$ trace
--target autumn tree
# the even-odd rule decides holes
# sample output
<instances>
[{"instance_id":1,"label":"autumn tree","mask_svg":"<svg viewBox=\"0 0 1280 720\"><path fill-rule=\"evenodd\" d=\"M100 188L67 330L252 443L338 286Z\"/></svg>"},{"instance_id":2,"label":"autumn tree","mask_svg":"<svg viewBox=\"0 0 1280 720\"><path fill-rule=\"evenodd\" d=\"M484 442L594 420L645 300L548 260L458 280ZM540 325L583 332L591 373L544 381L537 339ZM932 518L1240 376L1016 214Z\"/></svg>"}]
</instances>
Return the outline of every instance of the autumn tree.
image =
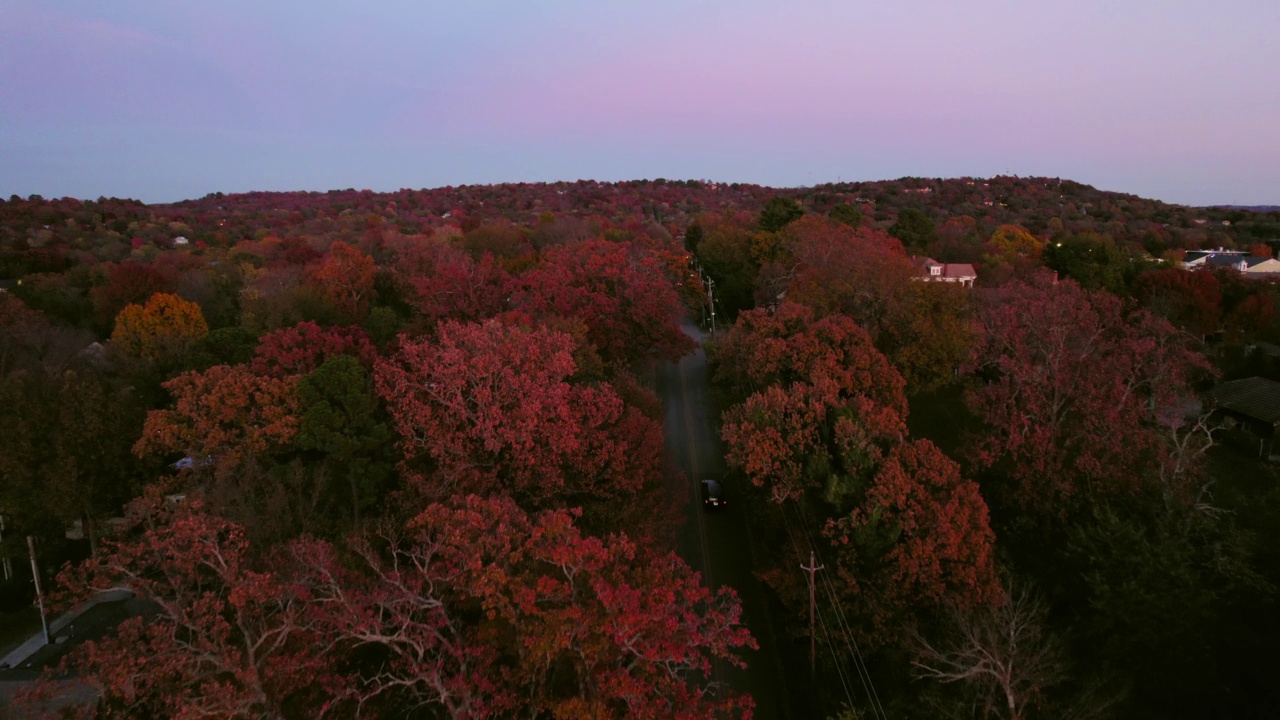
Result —
<instances>
[{"instance_id":1,"label":"autumn tree","mask_svg":"<svg viewBox=\"0 0 1280 720\"><path fill-rule=\"evenodd\" d=\"M511 716L701 718L750 716L750 699L722 688L712 678L712 661L719 659L741 666L735 651L756 646L741 623L738 600L730 588L712 593L677 555L646 557L622 535L601 540L581 535L566 510L528 516L509 499L466 496L429 508L411 523L407 532L355 543L360 573L344 572L333 557L299 556L309 567L325 617L340 647L378 660L363 675L354 696L366 707L388 706L458 718Z\"/></svg>"},{"instance_id":2,"label":"autumn tree","mask_svg":"<svg viewBox=\"0 0 1280 720\"><path fill-rule=\"evenodd\" d=\"M445 245L439 251L429 272L412 276L409 281L412 287L414 308L423 316L423 325L432 329L437 322L448 319L466 322L477 322L496 316L506 309L512 281L510 274L489 254L482 255L477 261L459 249Z\"/></svg>"},{"instance_id":3,"label":"autumn tree","mask_svg":"<svg viewBox=\"0 0 1280 720\"><path fill-rule=\"evenodd\" d=\"M275 377L256 375L247 366L215 366L205 371L187 371L163 384L174 398L174 408L149 411L140 438L134 446L134 453L181 453L197 462L210 458L220 465L235 467L239 462L258 455L283 450L294 438L298 429L298 414L297 376Z\"/></svg>"},{"instance_id":4,"label":"autumn tree","mask_svg":"<svg viewBox=\"0 0 1280 720\"><path fill-rule=\"evenodd\" d=\"M837 586L853 604L862 607L876 631L883 631L886 625L921 608L938 608L948 604L968 608L978 607L995 597L994 535L990 527L987 507L975 482L962 478L958 465L927 440L914 440L893 446L865 489L860 488L850 513L829 519L823 531L838 553Z\"/></svg>"},{"instance_id":5,"label":"autumn tree","mask_svg":"<svg viewBox=\"0 0 1280 720\"><path fill-rule=\"evenodd\" d=\"M897 239L873 229L853 228L816 216L803 218L788 226L783 235L794 259L794 273L786 294L787 299L810 306L818 316L836 313L847 315L864 327L874 339L878 338L894 296L916 275L916 270Z\"/></svg>"},{"instance_id":6,"label":"autumn tree","mask_svg":"<svg viewBox=\"0 0 1280 720\"><path fill-rule=\"evenodd\" d=\"M899 286L889 302L878 345L902 375L912 392L928 391L956 382L957 371L967 359L976 337L976 329L973 318L974 294L971 288L966 288L957 283L935 282L909 282Z\"/></svg>"},{"instance_id":7,"label":"autumn tree","mask_svg":"<svg viewBox=\"0 0 1280 720\"><path fill-rule=\"evenodd\" d=\"M94 718L175 717L274 718L322 715L333 700L345 694L343 677L334 671L318 631L317 615L310 610L311 591L289 574L290 562L256 562L241 527L204 512L198 503L174 504L156 490L141 498L130 511L138 534L106 544L106 550L62 577L69 592L82 599L107 589L125 589L155 610L150 616L126 619L113 633L100 640L86 642L65 660L65 667L79 674L99 692Z\"/></svg>"},{"instance_id":8,"label":"autumn tree","mask_svg":"<svg viewBox=\"0 0 1280 720\"><path fill-rule=\"evenodd\" d=\"M1085 500L1155 490L1155 471L1169 461L1169 448L1163 441L1164 429L1183 427L1190 380L1209 369L1203 357L1190 349L1189 338L1144 310L1127 312L1122 301L1106 292L1088 293L1073 282L1042 279L1033 284L1014 282L980 310L981 335L974 354L974 368L985 381L968 393L968 404L989 428L976 445L975 459L985 468L1000 463L1000 472L1014 483L1009 490L1019 507L1041 517L1062 516ZM1192 484L1176 492L1185 500Z\"/></svg>"},{"instance_id":9,"label":"autumn tree","mask_svg":"<svg viewBox=\"0 0 1280 720\"><path fill-rule=\"evenodd\" d=\"M549 314L579 320L587 328L587 337L606 362L624 368L635 362L648 359L675 359L692 349L694 343L681 329L679 323L684 314L684 309L661 264L652 252L624 243L599 240L553 247L546 251L543 264L519 277L514 303L522 313L537 317Z\"/></svg>"},{"instance_id":10,"label":"autumn tree","mask_svg":"<svg viewBox=\"0 0 1280 720\"><path fill-rule=\"evenodd\" d=\"M1146 308L1188 332L1202 337L1217 331L1221 317L1221 296L1220 285L1215 274L1210 272L1189 271L1178 268L1166 268L1143 273L1137 277L1133 285L1133 293Z\"/></svg>"},{"instance_id":11,"label":"autumn tree","mask_svg":"<svg viewBox=\"0 0 1280 720\"><path fill-rule=\"evenodd\" d=\"M717 354L720 377L744 399L726 410L722 429L729 465L743 471L753 484L766 489L778 503L816 490L833 506L842 507L850 488L877 465L886 447L905 435L906 402L901 378L871 343L865 331L844 316L833 315L816 322L806 307L785 302L774 315L754 310L742 316Z\"/></svg>"},{"instance_id":12,"label":"autumn tree","mask_svg":"<svg viewBox=\"0 0 1280 720\"><path fill-rule=\"evenodd\" d=\"M576 386L567 381L575 372L572 338L556 331L505 326L495 320L480 324L441 323L435 340L405 341L394 358L376 364L375 381L379 394L385 399L409 461L428 497L439 497L454 492L503 492L527 508L607 504L633 496L662 475L662 437L659 425L623 403L607 384Z\"/></svg>"},{"instance_id":13,"label":"autumn tree","mask_svg":"<svg viewBox=\"0 0 1280 720\"><path fill-rule=\"evenodd\" d=\"M108 334L119 312L129 304L143 304L155 294L171 291L169 280L153 265L134 262L110 263L106 267L106 282L89 289L89 298L94 310L95 326L104 334Z\"/></svg>"},{"instance_id":14,"label":"autumn tree","mask_svg":"<svg viewBox=\"0 0 1280 720\"><path fill-rule=\"evenodd\" d=\"M359 322L367 314L373 294L376 265L374 259L342 241L335 241L329 248L328 252L308 273L308 282L319 290L337 309L342 316L350 322Z\"/></svg>"},{"instance_id":15,"label":"autumn tree","mask_svg":"<svg viewBox=\"0 0 1280 720\"><path fill-rule=\"evenodd\" d=\"M117 316L111 338L114 347L127 355L158 363L172 362L184 356L194 344L208 333L208 327L198 305L172 294L158 293L151 296L144 305L128 304Z\"/></svg>"},{"instance_id":16,"label":"autumn tree","mask_svg":"<svg viewBox=\"0 0 1280 720\"><path fill-rule=\"evenodd\" d=\"M347 355L355 358L368 367L372 365L376 352L368 333L356 326L338 327L322 327L313 322L305 321L291 327L278 329L270 332L260 338L252 361L252 368L255 373L277 377L304 374L315 370L328 358L338 355Z\"/></svg>"}]
</instances>

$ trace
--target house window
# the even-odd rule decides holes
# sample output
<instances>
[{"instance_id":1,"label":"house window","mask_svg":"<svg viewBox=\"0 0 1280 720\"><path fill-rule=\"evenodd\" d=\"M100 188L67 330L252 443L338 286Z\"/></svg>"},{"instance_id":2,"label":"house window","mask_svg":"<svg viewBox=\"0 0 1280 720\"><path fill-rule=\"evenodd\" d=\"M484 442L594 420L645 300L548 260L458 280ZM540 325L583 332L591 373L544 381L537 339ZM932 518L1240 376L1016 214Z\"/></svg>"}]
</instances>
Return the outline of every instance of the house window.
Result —
<instances>
[{"instance_id":1,"label":"house window","mask_svg":"<svg viewBox=\"0 0 1280 720\"><path fill-rule=\"evenodd\" d=\"M941 272L941 268L936 266L930 268L930 274L933 276L939 276Z\"/></svg>"}]
</instances>

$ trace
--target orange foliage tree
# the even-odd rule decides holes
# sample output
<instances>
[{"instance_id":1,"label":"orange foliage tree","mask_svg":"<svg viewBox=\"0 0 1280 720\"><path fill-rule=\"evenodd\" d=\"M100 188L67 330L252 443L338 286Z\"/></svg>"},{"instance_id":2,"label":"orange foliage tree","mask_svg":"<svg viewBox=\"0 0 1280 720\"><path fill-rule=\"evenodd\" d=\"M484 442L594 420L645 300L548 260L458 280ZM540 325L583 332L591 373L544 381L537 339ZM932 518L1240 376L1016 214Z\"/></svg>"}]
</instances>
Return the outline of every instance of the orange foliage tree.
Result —
<instances>
[{"instance_id":1,"label":"orange foliage tree","mask_svg":"<svg viewBox=\"0 0 1280 720\"><path fill-rule=\"evenodd\" d=\"M198 305L173 294L158 293L151 296L144 305L129 304L117 315L111 339L114 346L129 355L152 361L166 361L178 358L185 354L195 342L207 335L209 328Z\"/></svg>"}]
</instances>

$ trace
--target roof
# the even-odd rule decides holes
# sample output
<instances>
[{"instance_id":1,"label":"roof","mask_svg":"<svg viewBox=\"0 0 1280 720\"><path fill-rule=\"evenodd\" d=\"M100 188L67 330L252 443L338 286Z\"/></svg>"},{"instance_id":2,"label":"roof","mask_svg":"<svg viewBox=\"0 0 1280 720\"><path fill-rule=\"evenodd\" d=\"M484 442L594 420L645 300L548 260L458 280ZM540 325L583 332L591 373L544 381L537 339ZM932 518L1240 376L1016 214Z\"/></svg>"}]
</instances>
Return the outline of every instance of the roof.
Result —
<instances>
[{"instance_id":1,"label":"roof","mask_svg":"<svg viewBox=\"0 0 1280 720\"><path fill-rule=\"evenodd\" d=\"M1238 255L1214 255L1207 258L1207 262L1211 264L1217 265L1237 267L1246 262L1246 258Z\"/></svg>"},{"instance_id":2,"label":"roof","mask_svg":"<svg viewBox=\"0 0 1280 720\"><path fill-rule=\"evenodd\" d=\"M954 278L976 278L977 274L973 265L968 263L940 263L930 258L922 256L911 256L911 261L926 272L932 268L940 268L940 274L933 277Z\"/></svg>"},{"instance_id":3,"label":"roof","mask_svg":"<svg viewBox=\"0 0 1280 720\"><path fill-rule=\"evenodd\" d=\"M1210 391L1209 395L1221 408L1233 411L1264 422L1274 424L1280 421L1280 383L1260 377L1252 377L1223 383Z\"/></svg>"}]
</instances>

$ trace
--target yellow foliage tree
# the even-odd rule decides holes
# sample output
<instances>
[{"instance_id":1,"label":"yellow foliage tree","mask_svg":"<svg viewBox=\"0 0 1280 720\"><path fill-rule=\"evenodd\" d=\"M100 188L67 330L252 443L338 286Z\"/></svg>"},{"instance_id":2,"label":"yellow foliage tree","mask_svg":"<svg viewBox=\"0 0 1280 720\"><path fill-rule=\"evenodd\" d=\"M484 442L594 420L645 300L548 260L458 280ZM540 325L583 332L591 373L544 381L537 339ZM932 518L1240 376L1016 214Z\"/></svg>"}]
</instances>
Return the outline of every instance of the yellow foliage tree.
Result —
<instances>
[{"instance_id":1,"label":"yellow foliage tree","mask_svg":"<svg viewBox=\"0 0 1280 720\"><path fill-rule=\"evenodd\" d=\"M129 355L152 361L165 361L174 359L186 353L194 343L208 334L208 326L198 305L174 294L156 293L151 296L144 305L129 304L117 315L111 339L114 346Z\"/></svg>"}]
</instances>

